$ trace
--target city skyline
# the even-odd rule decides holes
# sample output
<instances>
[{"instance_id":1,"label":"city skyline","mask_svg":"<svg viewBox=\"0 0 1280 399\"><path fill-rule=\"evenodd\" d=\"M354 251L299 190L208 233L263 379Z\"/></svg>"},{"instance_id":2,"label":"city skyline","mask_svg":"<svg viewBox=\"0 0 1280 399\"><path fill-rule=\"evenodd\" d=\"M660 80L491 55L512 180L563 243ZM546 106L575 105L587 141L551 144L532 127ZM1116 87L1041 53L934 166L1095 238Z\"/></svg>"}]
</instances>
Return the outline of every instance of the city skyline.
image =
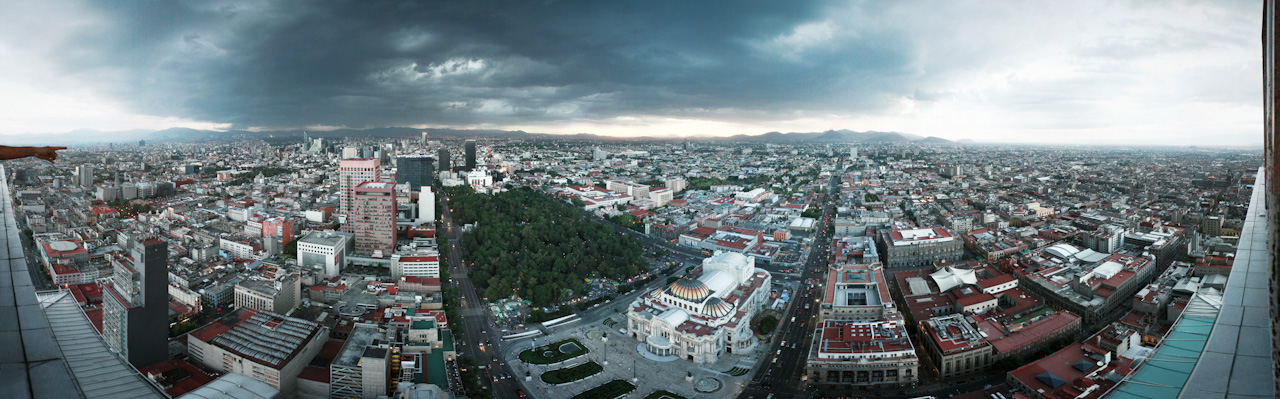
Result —
<instances>
[{"instance_id":1,"label":"city skyline","mask_svg":"<svg viewBox=\"0 0 1280 399\"><path fill-rule=\"evenodd\" d=\"M891 131L981 142L1082 144L1259 145L1262 123L1259 1L1225 3L1088 4L832 4L740 5L708 4L637 8L626 4L568 2L542 5L484 3L432 8L383 6L351 8L326 4L146 4L134 9L94 4L23 4L0 18L0 52L15 61L0 67L0 88L9 94L0 104L0 135L39 135L85 129L108 131L171 128L275 130L401 126L659 137L753 135L769 132L818 132L830 129Z\"/></svg>"}]
</instances>

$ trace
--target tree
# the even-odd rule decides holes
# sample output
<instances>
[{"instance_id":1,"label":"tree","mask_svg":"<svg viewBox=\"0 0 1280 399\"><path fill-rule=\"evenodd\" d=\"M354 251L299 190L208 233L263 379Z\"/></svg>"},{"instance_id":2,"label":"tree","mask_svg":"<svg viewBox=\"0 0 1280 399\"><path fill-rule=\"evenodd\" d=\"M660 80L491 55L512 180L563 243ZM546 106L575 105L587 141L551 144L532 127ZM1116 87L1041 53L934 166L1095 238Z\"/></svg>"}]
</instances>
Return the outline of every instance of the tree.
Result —
<instances>
[{"instance_id":1,"label":"tree","mask_svg":"<svg viewBox=\"0 0 1280 399\"><path fill-rule=\"evenodd\" d=\"M766 315L761 317L752 330L757 334L761 335L770 333L778 326L778 319L772 315Z\"/></svg>"},{"instance_id":2,"label":"tree","mask_svg":"<svg viewBox=\"0 0 1280 399\"><path fill-rule=\"evenodd\" d=\"M640 246L630 237L618 234L607 226L579 218L582 210L524 188L491 195L481 195L470 192L446 190L456 222L466 224L481 221L475 228L462 236L463 244L472 251L467 258L472 263L472 280L491 300L511 295L513 289L520 298L531 300L536 307L553 306L562 301L578 297L577 293L585 292L583 277L602 277L617 280L633 277L644 266Z\"/></svg>"},{"instance_id":3,"label":"tree","mask_svg":"<svg viewBox=\"0 0 1280 399\"><path fill-rule=\"evenodd\" d=\"M822 217L822 208L810 207L803 211L801 216L803 217L816 219Z\"/></svg>"}]
</instances>

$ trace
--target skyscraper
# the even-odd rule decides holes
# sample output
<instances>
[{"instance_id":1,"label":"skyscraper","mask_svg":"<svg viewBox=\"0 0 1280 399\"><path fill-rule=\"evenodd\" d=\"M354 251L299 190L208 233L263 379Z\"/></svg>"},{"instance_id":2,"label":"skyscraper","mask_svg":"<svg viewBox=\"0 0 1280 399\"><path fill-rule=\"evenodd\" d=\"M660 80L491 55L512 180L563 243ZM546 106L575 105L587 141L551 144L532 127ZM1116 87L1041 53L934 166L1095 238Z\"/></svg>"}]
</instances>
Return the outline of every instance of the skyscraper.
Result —
<instances>
[{"instance_id":1,"label":"skyscraper","mask_svg":"<svg viewBox=\"0 0 1280 399\"><path fill-rule=\"evenodd\" d=\"M396 158L396 164L397 168L396 179L396 183L409 183L411 189L416 191L423 187L432 185L434 170L434 159L430 157L418 155L413 155L409 156L401 156Z\"/></svg>"},{"instance_id":2,"label":"skyscraper","mask_svg":"<svg viewBox=\"0 0 1280 399\"><path fill-rule=\"evenodd\" d=\"M370 181L356 186L353 191L352 211L349 215L344 228L355 235L355 252L362 254L369 254L379 250L388 255L394 252L396 236L396 212L397 208L394 190L394 184L390 182Z\"/></svg>"},{"instance_id":3,"label":"skyscraper","mask_svg":"<svg viewBox=\"0 0 1280 399\"><path fill-rule=\"evenodd\" d=\"M439 169L441 171L451 171L451 165L450 154L448 150L443 148L438 151Z\"/></svg>"},{"instance_id":4,"label":"skyscraper","mask_svg":"<svg viewBox=\"0 0 1280 399\"><path fill-rule=\"evenodd\" d=\"M168 248L166 242L157 238L145 238L135 245L131 256L119 256L111 259L115 272L112 283L105 287L103 318L103 337L109 346L136 367L142 367L168 359L168 275L167 264Z\"/></svg>"},{"instance_id":5,"label":"skyscraper","mask_svg":"<svg viewBox=\"0 0 1280 399\"><path fill-rule=\"evenodd\" d=\"M364 182L380 180L380 176L381 162L376 159L345 159L340 162L340 190L341 194L340 205L340 213L350 215L351 213L351 204L354 188Z\"/></svg>"},{"instance_id":6,"label":"skyscraper","mask_svg":"<svg viewBox=\"0 0 1280 399\"><path fill-rule=\"evenodd\" d=\"M474 140L467 140L464 145L465 157L465 170L468 171L474 170L476 166L476 144Z\"/></svg>"},{"instance_id":7,"label":"skyscraper","mask_svg":"<svg viewBox=\"0 0 1280 399\"><path fill-rule=\"evenodd\" d=\"M79 165L76 169L76 173L77 183L81 186L87 187L93 185L93 175L94 171L92 166L88 165Z\"/></svg>"},{"instance_id":8,"label":"skyscraper","mask_svg":"<svg viewBox=\"0 0 1280 399\"><path fill-rule=\"evenodd\" d=\"M429 186L425 186L421 189L418 199L419 203L418 222L421 223L429 223L435 221L435 195Z\"/></svg>"}]
</instances>

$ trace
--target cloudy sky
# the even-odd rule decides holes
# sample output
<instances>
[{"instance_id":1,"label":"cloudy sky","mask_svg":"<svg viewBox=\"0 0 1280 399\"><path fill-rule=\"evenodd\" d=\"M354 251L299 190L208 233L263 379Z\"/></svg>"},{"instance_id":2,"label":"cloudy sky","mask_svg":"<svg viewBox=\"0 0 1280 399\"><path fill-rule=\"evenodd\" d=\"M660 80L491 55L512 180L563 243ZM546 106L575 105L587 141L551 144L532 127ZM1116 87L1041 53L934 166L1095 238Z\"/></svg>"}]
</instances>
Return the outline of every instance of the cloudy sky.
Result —
<instances>
[{"instance_id":1,"label":"cloudy sky","mask_svg":"<svg viewBox=\"0 0 1280 399\"><path fill-rule=\"evenodd\" d=\"M0 134L40 134L82 129L115 130L184 127L215 129L265 129L401 126L518 129L534 132L665 136L755 134L771 131L876 130L977 141L1128 144L1139 143L1260 145L1262 121L1260 28L1262 1L887 1L883 2L717 1L404 1L154 1L132 2L16 0L0 19Z\"/></svg>"}]
</instances>

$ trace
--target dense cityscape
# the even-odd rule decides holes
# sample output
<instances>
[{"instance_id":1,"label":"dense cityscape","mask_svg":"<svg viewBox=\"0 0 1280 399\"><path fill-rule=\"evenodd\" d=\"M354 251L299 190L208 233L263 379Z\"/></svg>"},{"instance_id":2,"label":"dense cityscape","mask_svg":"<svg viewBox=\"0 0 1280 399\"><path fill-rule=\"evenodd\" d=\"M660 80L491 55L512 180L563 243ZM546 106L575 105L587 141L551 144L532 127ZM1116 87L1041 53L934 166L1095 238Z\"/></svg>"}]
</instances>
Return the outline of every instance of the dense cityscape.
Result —
<instances>
[{"instance_id":1,"label":"dense cityscape","mask_svg":"<svg viewBox=\"0 0 1280 399\"><path fill-rule=\"evenodd\" d=\"M1280 216L1280 115L1280 1L675 1L353 1L226 0L117 2L60 0L6 2L0 17L0 362L1 399L1280 399Z\"/></svg>"},{"instance_id":2,"label":"dense cityscape","mask_svg":"<svg viewBox=\"0 0 1280 399\"><path fill-rule=\"evenodd\" d=\"M680 140L608 141L554 138L459 137L422 132L420 137L267 137L209 141L82 145L61 151L56 164L34 159L10 161L5 168L31 278L41 304L63 304L139 377L96 382L100 388L137 382L155 397L201 397L237 385L240 397L353 398L400 397L537 398L852 397L1080 398L1129 395L1165 340L1178 334L1196 310L1224 300L1262 157L1258 150L1217 148L976 145L927 140L868 143L787 143ZM56 341L75 338L72 320L49 326Z\"/></svg>"}]
</instances>

